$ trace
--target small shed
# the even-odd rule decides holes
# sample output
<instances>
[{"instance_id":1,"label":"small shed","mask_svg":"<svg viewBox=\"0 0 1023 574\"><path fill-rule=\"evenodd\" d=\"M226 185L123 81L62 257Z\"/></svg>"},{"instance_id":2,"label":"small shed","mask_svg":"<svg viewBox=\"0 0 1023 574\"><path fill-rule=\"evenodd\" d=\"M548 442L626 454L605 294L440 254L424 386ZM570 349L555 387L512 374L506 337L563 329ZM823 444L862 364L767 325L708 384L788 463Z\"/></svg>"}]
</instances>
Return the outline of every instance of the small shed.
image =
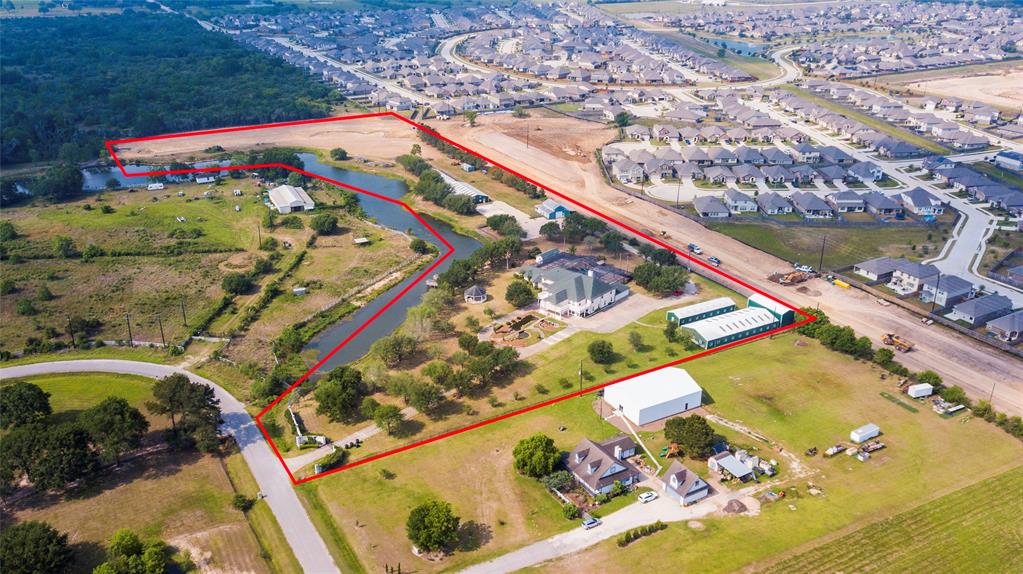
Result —
<instances>
[{"instance_id":1,"label":"small shed","mask_svg":"<svg viewBox=\"0 0 1023 574\"><path fill-rule=\"evenodd\" d=\"M868 423L854 430L850 434L850 439L855 443L859 444L876 437L880 434L880 429L876 424Z\"/></svg>"},{"instance_id":2,"label":"small shed","mask_svg":"<svg viewBox=\"0 0 1023 574\"><path fill-rule=\"evenodd\" d=\"M464 291L464 299L466 303L474 304L478 304L486 302L488 298L487 294L484 289L477 285L474 285Z\"/></svg>"},{"instance_id":3,"label":"small shed","mask_svg":"<svg viewBox=\"0 0 1023 574\"><path fill-rule=\"evenodd\" d=\"M933 385L926 383L920 383L909 386L907 390L908 395L913 398L922 398L927 397L933 394L934 390Z\"/></svg>"},{"instance_id":4,"label":"small shed","mask_svg":"<svg viewBox=\"0 0 1023 574\"><path fill-rule=\"evenodd\" d=\"M367 245L371 242L369 238L365 237L358 237L353 239L353 243L358 246L362 246Z\"/></svg>"}]
</instances>

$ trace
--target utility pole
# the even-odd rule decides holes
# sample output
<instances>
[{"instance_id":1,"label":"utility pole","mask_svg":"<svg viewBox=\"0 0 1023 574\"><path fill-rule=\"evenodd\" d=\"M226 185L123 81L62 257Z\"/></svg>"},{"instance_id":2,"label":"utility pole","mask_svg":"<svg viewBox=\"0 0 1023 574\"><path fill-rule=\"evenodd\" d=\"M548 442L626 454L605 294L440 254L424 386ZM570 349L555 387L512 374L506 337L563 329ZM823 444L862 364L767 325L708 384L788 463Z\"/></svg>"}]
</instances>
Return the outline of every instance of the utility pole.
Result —
<instances>
[{"instance_id":1,"label":"utility pole","mask_svg":"<svg viewBox=\"0 0 1023 574\"><path fill-rule=\"evenodd\" d=\"M258 240L257 249L258 249L262 247L261 233L261 224L257 224L257 236Z\"/></svg>"},{"instance_id":2,"label":"utility pole","mask_svg":"<svg viewBox=\"0 0 1023 574\"><path fill-rule=\"evenodd\" d=\"M579 364L578 370L579 390L582 391L583 372L582 369L582 359L580 359Z\"/></svg>"},{"instance_id":3,"label":"utility pole","mask_svg":"<svg viewBox=\"0 0 1023 574\"><path fill-rule=\"evenodd\" d=\"M126 313L126 320L128 335L129 346L133 348L134 346L133 336L132 334L130 322L130 315Z\"/></svg>"},{"instance_id":4,"label":"utility pole","mask_svg":"<svg viewBox=\"0 0 1023 574\"><path fill-rule=\"evenodd\" d=\"M824 270L823 267L824 254L825 250L827 236L825 235L822 239L822 245L820 255L819 264L818 269L822 274Z\"/></svg>"},{"instance_id":5,"label":"utility pole","mask_svg":"<svg viewBox=\"0 0 1023 574\"><path fill-rule=\"evenodd\" d=\"M70 316L67 317L68 323L68 332L71 339L71 343L73 348L77 348L77 346Z\"/></svg>"},{"instance_id":6,"label":"utility pole","mask_svg":"<svg viewBox=\"0 0 1023 574\"><path fill-rule=\"evenodd\" d=\"M165 349L167 346L162 325L162 320L160 316L158 315L157 319L161 336L161 340Z\"/></svg>"},{"instance_id":7,"label":"utility pole","mask_svg":"<svg viewBox=\"0 0 1023 574\"><path fill-rule=\"evenodd\" d=\"M681 177L678 178L676 197L676 208L678 209L680 206L680 197L681 181Z\"/></svg>"},{"instance_id":8,"label":"utility pole","mask_svg":"<svg viewBox=\"0 0 1023 574\"><path fill-rule=\"evenodd\" d=\"M932 299L932 303L930 313L933 314L935 309L936 301L940 287L941 274L939 270L935 286L935 290Z\"/></svg>"},{"instance_id":9,"label":"utility pole","mask_svg":"<svg viewBox=\"0 0 1023 574\"><path fill-rule=\"evenodd\" d=\"M184 299L183 295L180 301L180 305L183 323L184 326L187 327L187 319L185 309L184 300Z\"/></svg>"}]
</instances>

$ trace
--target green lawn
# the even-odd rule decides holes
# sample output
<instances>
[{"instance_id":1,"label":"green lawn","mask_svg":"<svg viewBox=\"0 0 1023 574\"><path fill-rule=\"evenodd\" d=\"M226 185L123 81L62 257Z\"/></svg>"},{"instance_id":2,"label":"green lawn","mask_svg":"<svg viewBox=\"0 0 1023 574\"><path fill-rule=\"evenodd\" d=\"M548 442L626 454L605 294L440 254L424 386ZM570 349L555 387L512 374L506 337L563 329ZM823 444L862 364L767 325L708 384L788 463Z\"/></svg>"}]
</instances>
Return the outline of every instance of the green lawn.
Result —
<instances>
[{"instance_id":1,"label":"green lawn","mask_svg":"<svg viewBox=\"0 0 1023 574\"><path fill-rule=\"evenodd\" d=\"M785 227L768 223L726 223L710 222L708 227L787 261L796 262L817 266L819 261L822 243L826 237L824 260L824 269L835 269L884 255L918 260L939 253L944 242L943 237L948 233L950 225L938 224L933 230L928 227L901 227L896 224L884 227L857 228L847 227Z\"/></svg>"},{"instance_id":2,"label":"green lawn","mask_svg":"<svg viewBox=\"0 0 1023 574\"><path fill-rule=\"evenodd\" d=\"M981 161L970 164L971 167L992 177L1008 185L1023 189L1023 174L1002 168L994 164L985 161Z\"/></svg>"},{"instance_id":3,"label":"green lawn","mask_svg":"<svg viewBox=\"0 0 1023 574\"><path fill-rule=\"evenodd\" d=\"M898 127L876 118L830 100L820 97L800 88L790 85L785 85L781 87L811 102L862 123L879 132L893 136L928 151L939 154L948 154L950 150L930 140L912 132Z\"/></svg>"},{"instance_id":4,"label":"green lawn","mask_svg":"<svg viewBox=\"0 0 1023 574\"><path fill-rule=\"evenodd\" d=\"M149 414L143 403L152 398L151 391L154 380L140 376L106 373L73 373L38 376L22 379L37 385L50 395L50 403L55 415L55 420L61 422L70 422L81 412L111 396L123 398L146 415L150 422L151 430L169 427L169 421Z\"/></svg>"},{"instance_id":5,"label":"green lawn","mask_svg":"<svg viewBox=\"0 0 1023 574\"><path fill-rule=\"evenodd\" d=\"M1004 572L1023 570L1023 557L1018 536L1023 520L1023 468L1017 468L941 497L885 520L874 523L841 537L755 571L769 573L806 572L904 572L945 571ZM927 532L926 536L907 534Z\"/></svg>"}]
</instances>

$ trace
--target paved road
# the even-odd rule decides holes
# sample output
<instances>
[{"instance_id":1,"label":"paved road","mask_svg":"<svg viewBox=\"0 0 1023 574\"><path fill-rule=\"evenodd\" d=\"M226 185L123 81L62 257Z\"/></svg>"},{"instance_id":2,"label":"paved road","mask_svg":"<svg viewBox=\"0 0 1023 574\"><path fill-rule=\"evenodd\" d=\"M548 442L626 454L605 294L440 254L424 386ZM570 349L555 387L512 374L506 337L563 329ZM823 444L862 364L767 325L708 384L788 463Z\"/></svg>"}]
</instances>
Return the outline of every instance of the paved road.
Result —
<instances>
[{"instance_id":1,"label":"paved road","mask_svg":"<svg viewBox=\"0 0 1023 574\"><path fill-rule=\"evenodd\" d=\"M315 528L297 496L287 475L283 473L279 462L242 403L213 382L176 367L128 360L71 360L24 365L0 369L0 379L4 379L56 373L96 372L130 374L153 378L160 378L177 373L185 374L193 381L211 386L220 402L224 422L221 431L234 437L244 457L303 570L310 573L340 573L319 533Z\"/></svg>"},{"instance_id":2,"label":"paved road","mask_svg":"<svg viewBox=\"0 0 1023 574\"><path fill-rule=\"evenodd\" d=\"M489 561L461 570L462 574L498 574L516 571L583 550L604 540L621 534L630 529L658 521L669 522L698 519L719 511L732 499L742 499L748 508L758 509L757 502L749 496L754 487L748 487L742 490L724 494L714 495L692 506L682 507L678 503L663 496L646 504L636 502L602 519L602 525L587 531L580 527L524 547ZM654 481L649 480L640 484L661 491Z\"/></svg>"}]
</instances>

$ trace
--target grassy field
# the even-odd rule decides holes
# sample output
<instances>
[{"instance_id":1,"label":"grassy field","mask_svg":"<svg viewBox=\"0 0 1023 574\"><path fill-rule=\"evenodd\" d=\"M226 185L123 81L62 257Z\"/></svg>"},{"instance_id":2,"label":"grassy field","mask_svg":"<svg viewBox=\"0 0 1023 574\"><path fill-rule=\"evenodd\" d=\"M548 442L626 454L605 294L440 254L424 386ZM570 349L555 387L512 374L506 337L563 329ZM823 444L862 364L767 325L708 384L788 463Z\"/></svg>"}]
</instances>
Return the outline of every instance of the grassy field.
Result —
<instances>
[{"instance_id":1,"label":"grassy field","mask_svg":"<svg viewBox=\"0 0 1023 574\"><path fill-rule=\"evenodd\" d=\"M704 56L716 59L745 72L760 80L773 78L781 74L780 68L772 61L768 59L739 55L731 51L726 51L724 56L718 56L719 47L694 37L675 31L670 32L656 32L657 34L669 37L695 52Z\"/></svg>"},{"instance_id":2,"label":"grassy field","mask_svg":"<svg viewBox=\"0 0 1023 574\"><path fill-rule=\"evenodd\" d=\"M950 153L949 149L906 129L901 128L884 121L828 99L820 97L800 88L790 85L785 85L781 87L809 101L859 122L881 133L889 135L933 153L944 155Z\"/></svg>"},{"instance_id":3,"label":"grassy field","mask_svg":"<svg viewBox=\"0 0 1023 574\"><path fill-rule=\"evenodd\" d=\"M992 177L1008 185L1018 188L1023 188L1023 174L1002 168L994 164L984 161L969 164L971 167Z\"/></svg>"},{"instance_id":4,"label":"grassy field","mask_svg":"<svg viewBox=\"0 0 1023 574\"><path fill-rule=\"evenodd\" d=\"M779 503L765 503L758 516L749 518L706 518L693 528L687 523L672 523L666 531L622 549L609 540L588 550L545 565L539 572L564 572L574 564L596 564L595 572L621 572L640 562L650 571L730 572L794 549L835 532L866 526L1019 465L1023 445L983 421L966 417L944 419L923 408L914 414L879 396L883 389L895 394L891 381L881 381L879 368L828 351L813 341L801 341L793 334L750 344L690 363L685 367L704 388L707 410L760 431L788 452L801 453L810 446L825 447L847 438L850 430L868 421L879 425L886 448L865 464L843 455L830 459L799 457L812 475L782 484L788 496ZM986 536L981 530L967 528L956 542L983 546ZM925 530L908 530L900 538L906 542L918 535L922 544L941 544L942 536L919 536ZM855 572L821 563L821 569L795 567L784 571ZM971 508L987 509L982 500L970 501L970 507L958 506L965 515L972 515ZM974 571L967 555L959 566L945 571ZM825 494L812 497L806 488L811 481ZM1010 533L999 548L1007 548ZM850 554L863 547L848 547ZM891 571L923 571L912 568Z\"/></svg>"},{"instance_id":5,"label":"grassy field","mask_svg":"<svg viewBox=\"0 0 1023 574\"><path fill-rule=\"evenodd\" d=\"M803 572L856 572L869 570L875 572L973 571L977 572L1016 571L1023 569L1023 561L1018 534L1023 523L1023 468L1016 468L868 526L756 571L768 573Z\"/></svg>"},{"instance_id":6,"label":"grassy field","mask_svg":"<svg viewBox=\"0 0 1023 574\"><path fill-rule=\"evenodd\" d=\"M819 261L823 237L827 237L825 248L824 269L836 269L880 256L904 257L914 260L920 260L939 252L950 229L949 224L939 224L933 230L927 227L902 227L895 225L884 227L859 228L843 227L785 227L768 223L714 223L707 225L710 229L730 236L756 248L788 261L805 263L816 267Z\"/></svg>"},{"instance_id":7,"label":"grassy field","mask_svg":"<svg viewBox=\"0 0 1023 574\"><path fill-rule=\"evenodd\" d=\"M273 571L279 574L301 573L301 567L293 553L281 528L265 500L260 500L246 513L246 517L255 534L261 550L269 556ZM234 490L250 498L255 498L260 488L241 454L233 453L225 459L225 466Z\"/></svg>"},{"instance_id":8,"label":"grassy field","mask_svg":"<svg viewBox=\"0 0 1023 574\"><path fill-rule=\"evenodd\" d=\"M160 537L178 551L189 550L196 563L207 563L209 569L227 572L271 572L270 566L262 557L257 531L282 564L287 564L288 555L280 551L280 535L273 537L273 516L259 515L260 504L255 507L254 525L250 528L245 515L231 507L231 499L235 492L226 468L233 468L235 476L248 471L240 454L231 454L226 458L189 452L168 452L125 463L115 470L104 470L97 478L86 485L63 494L37 494L12 506L11 514L15 520L43 520L68 534L77 558L75 572L87 573L103 559L103 545L118 528L132 528L144 537ZM123 397L150 417L152 432L168 427L169 421L161 417L152 417L141 405L151 397L151 380L123 375L89 373L45 376L28 379L50 393L56 420L63 420L111 395ZM252 485L243 485L243 492L249 493Z\"/></svg>"},{"instance_id":9,"label":"grassy field","mask_svg":"<svg viewBox=\"0 0 1023 574\"><path fill-rule=\"evenodd\" d=\"M992 234L988 241L979 269L983 272L992 270L995 264L1011 253L1017 250L1023 250L1023 238L1020 233L1012 231L1006 231L996 230ZM1023 257L1015 256L1000 269L1002 273L1023 261Z\"/></svg>"}]
</instances>

